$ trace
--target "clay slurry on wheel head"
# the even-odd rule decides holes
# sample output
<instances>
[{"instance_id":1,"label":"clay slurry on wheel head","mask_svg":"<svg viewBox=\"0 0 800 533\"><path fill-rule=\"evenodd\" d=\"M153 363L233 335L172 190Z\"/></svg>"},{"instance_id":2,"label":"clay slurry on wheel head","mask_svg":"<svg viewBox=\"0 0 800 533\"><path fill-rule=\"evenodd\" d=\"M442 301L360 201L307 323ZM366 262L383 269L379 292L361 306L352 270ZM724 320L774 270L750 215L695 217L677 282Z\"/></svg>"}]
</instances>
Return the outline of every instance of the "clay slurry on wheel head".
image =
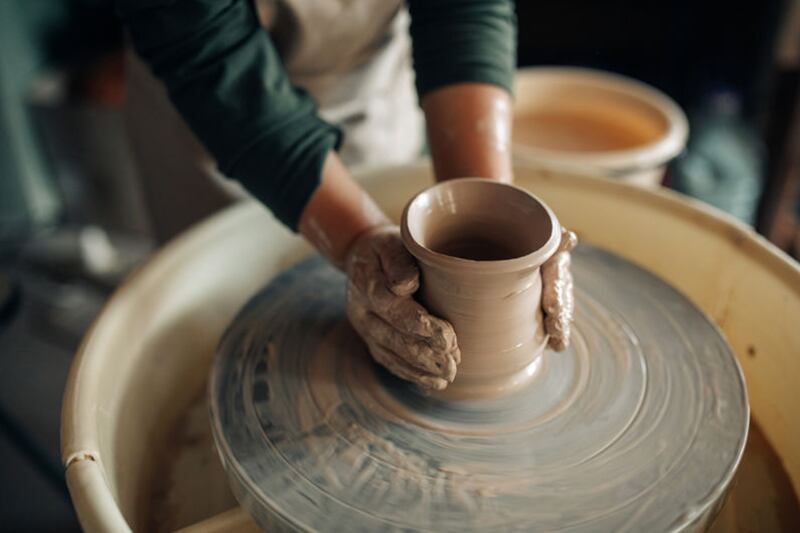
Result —
<instances>
[{"instance_id":1,"label":"clay slurry on wheel head","mask_svg":"<svg viewBox=\"0 0 800 533\"><path fill-rule=\"evenodd\" d=\"M585 533L600 531L702 531L723 498L742 451L747 430L748 410L742 374L730 349L710 320L674 289L626 260L583 244L573 254L576 285L576 316L573 344L561 354L545 351L535 382L506 396L455 402L422 393L375 366L362 343L346 322L343 275L318 256L296 265L276 278L244 307L223 337L211 379L211 429L238 499L264 529L316 531L566 531Z\"/></svg>"},{"instance_id":2,"label":"clay slurry on wheel head","mask_svg":"<svg viewBox=\"0 0 800 533\"><path fill-rule=\"evenodd\" d=\"M547 343L542 319L540 266L556 252L560 239L560 225L551 210L531 194L514 186L479 178L465 178L437 184L414 197L404 211L401 227L403 242L418 261L421 272L421 285L417 296L433 314L452 322L462 355L454 381L440 396L456 399L498 396L514 391L531 381L539 367L537 363Z\"/></svg>"}]
</instances>

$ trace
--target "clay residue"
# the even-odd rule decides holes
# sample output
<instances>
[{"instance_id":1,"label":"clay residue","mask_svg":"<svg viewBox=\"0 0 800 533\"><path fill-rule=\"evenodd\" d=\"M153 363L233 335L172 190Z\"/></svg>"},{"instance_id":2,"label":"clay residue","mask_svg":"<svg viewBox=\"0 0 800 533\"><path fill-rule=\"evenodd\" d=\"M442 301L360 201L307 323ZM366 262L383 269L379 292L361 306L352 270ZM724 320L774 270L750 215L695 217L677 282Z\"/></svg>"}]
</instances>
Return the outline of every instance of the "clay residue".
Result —
<instances>
[{"instance_id":1,"label":"clay residue","mask_svg":"<svg viewBox=\"0 0 800 533\"><path fill-rule=\"evenodd\" d=\"M159 448L151 451L154 457L155 473L149 495L148 531L161 532L174 531L232 508L237 504L228 486L227 479L215 448L208 423L208 402L206 387L202 387L179 419L175 420Z\"/></svg>"},{"instance_id":2,"label":"clay residue","mask_svg":"<svg viewBox=\"0 0 800 533\"><path fill-rule=\"evenodd\" d=\"M414 260L404 247L397 227L388 225L371 230L359 237L348 253L346 261L347 283L346 300L347 316L354 329L359 333L373 358L395 375L429 390L441 390L453 381L461 355L452 324L443 319L432 315L414 299L414 293L418 290L420 275Z\"/></svg>"},{"instance_id":3,"label":"clay residue","mask_svg":"<svg viewBox=\"0 0 800 533\"><path fill-rule=\"evenodd\" d=\"M542 281L543 285L542 298L542 306L545 316L545 331L549 335L548 346L555 351L562 351L569 346L571 326L574 312L574 294L573 279L571 271L571 252L577 244L577 236L572 232L562 228L561 242L557 251L542 267Z\"/></svg>"},{"instance_id":4,"label":"clay residue","mask_svg":"<svg viewBox=\"0 0 800 533\"><path fill-rule=\"evenodd\" d=\"M709 531L713 533L743 532L800 532L800 502L780 458L763 433L757 421L751 420L745 453L732 484L727 501Z\"/></svg>"}]
</instances>

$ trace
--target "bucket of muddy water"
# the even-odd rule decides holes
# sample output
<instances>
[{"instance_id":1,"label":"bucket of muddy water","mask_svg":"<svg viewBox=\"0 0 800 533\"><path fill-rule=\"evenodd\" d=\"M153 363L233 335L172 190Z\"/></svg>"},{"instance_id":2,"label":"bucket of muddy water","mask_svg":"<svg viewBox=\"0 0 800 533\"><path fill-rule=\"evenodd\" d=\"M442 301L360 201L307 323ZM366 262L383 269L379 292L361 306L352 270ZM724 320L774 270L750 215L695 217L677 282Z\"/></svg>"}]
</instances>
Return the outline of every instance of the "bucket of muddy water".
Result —
<instances>
[{"instance_id":1,"label":"bucket of muddy water","mask_svg":"<svg viewBox=\"0 0 800 533\"><path fill-rule=\"evenodd\" d=\"M62 454L70 493L83 528L91 531L252 531L257 527L234 497L211 435L207 403L209 371L220 337L239 309L259 289L312 252L302 239L284 228L258 204L245 202L231 207L192 228L161 250L117 291L86 336L74 362L65 394L62 423ZM654 273L685 295L715 322L727 339L745 375L752 416L747 446L721 512L712 528L718 531L798 531L798 490L800 486L800 416L796 399L800 381L800 266L742 224L719 211L665 190L648 190L605 179L542 170L538 167L516 166L516 185L535 193L555 211L563 225L577 232L582 242L605 249ZM428 165L376 169L360 175L363 184L396 222L407 200L432 183Z\"/></svg>"},{"instance_id":2,"label":"bucket of muddy water","mask_svg":"<svg viewBox=\"0 0 800 533\"><path fill-rule=\"evenodd\" d=\"M624 182L654 188L661 183L667 163L682 151L686 143L688 132L687 120L682 110L671 98L654 88L631 78L591 69L560 67L544 67L518 70L514 86L515 100L513 118L513 154L518 161L555 171L566 171L613 178Z\"/></svg>"}]
</instances>

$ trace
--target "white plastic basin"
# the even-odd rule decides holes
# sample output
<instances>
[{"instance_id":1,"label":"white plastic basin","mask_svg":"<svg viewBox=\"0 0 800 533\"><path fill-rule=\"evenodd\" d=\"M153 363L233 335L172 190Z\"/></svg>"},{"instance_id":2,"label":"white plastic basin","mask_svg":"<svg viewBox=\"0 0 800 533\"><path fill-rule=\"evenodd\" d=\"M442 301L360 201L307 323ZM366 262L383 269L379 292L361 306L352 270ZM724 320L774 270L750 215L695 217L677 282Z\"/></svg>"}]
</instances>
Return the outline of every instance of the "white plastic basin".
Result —
<instances>
[{"instance_id":1,"label":"white plastic basin","mask_svg":"<svg viewBox=\"0 0 800 533\"><path fill-rule=\"evenodd\" d=\"M218 518L194 527L195 531L249 530L255 526L237 511L221 512L236 507L211 444L203 402L209 367L220 334L242 304L266 282L310 251L303 241L282 227L259 205L247 202L232 207L199 224L166 246L117 291L85 338L75 360L65 394L62 424L62 451L68 485L81 523L87 531L112 531L170 529L188 526L219 514ZM609 180L516 167L517 184L534 192L552 207L564 225L576 231L581 239L620 254L668 280L708 313L724 331L745 372L753 415L780 457L796 491L800 488L800 419L796 395L800 387L800 269L797 264L740 223L711 208L665 190L647 190ZM407 199L431 182L427 165L368 170L359 177L390 215L397 220ZM752 513L747 500L736 502L743 514Z\"/></svg>"}]
</instances>

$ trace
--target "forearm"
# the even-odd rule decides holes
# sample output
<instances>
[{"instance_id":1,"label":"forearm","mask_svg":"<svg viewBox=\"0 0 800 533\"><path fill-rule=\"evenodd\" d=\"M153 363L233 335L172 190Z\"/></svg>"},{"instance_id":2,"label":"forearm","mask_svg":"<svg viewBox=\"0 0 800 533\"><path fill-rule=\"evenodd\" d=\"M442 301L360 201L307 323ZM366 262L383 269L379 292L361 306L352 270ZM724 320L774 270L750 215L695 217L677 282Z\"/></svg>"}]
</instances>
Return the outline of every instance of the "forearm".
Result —
<instances>
[{"instance_id":1,"label":"forearm","mask_svg":"<svg viewBox=\"0 0 800 533\"><path fill-rule=\"evenodd\" d=\"M510 146L512 101L508 91L495 85L482 83L461 83L437 89L424 96L422 104L426 119L428 138L435 176L438 181L463 177L483 177L508 182L512 181Z\"/></svg>"},{"instance_id":2,"label":"forearm","mask_svg":"<svg viewBox=\"0 0 800 533\"><path fill-rule=\"evenodd\" d=\"M511 90L516 60L516 20L513 0L407 0L412 20L410 31L413 41L413 54L417 88L426 118L429 144L437 180L471 176L510 181L512 177L510 155Z\"/></svg>"},{"instance_id":3,"label":"forearm","mask_svg":"<svg viewBox=\"0 0 800 533\"><path fill-rule=\"evenodd\" d=\"M299 231L308 240L327 258L339 268L343 268L345 255L356 238L369 229L382 224L389 224L390 221L369 195L352 178L335 152L329 152L324 163L320 183L303 210L299 222Z\"/></svg>"}]
</instances>

